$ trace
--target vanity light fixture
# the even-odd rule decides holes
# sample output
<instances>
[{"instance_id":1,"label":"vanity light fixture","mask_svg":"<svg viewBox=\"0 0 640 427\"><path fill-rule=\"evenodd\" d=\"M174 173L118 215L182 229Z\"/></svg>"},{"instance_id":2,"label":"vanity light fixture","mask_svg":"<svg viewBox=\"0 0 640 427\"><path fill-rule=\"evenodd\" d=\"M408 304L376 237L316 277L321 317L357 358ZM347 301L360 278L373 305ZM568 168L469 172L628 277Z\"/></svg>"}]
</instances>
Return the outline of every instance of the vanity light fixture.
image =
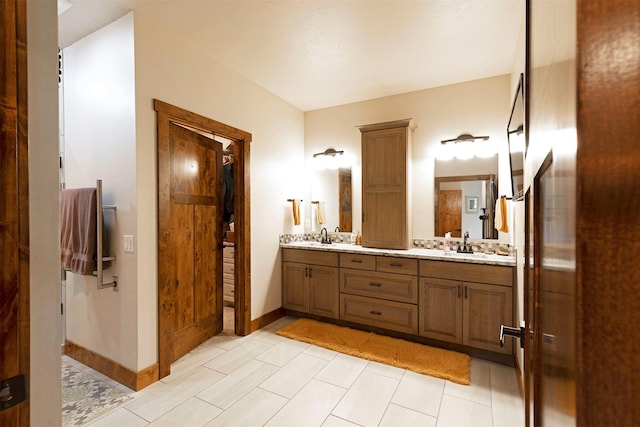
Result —
<instances>
[{"instance_id":1,"label":"vanity light fixture","mask_svg":"<svg viewBox=\"0 0 640 427\"><path fill-rule=\"evenodd\" d=\"M451 143L455 144L458 143L468 142L472 142L476 140L481 140L485 141L489 140L490 136L474 136L470 134L462 134L457 137L452 139L442 140L441 143L445 145Z\"/></svg>"},{"instance_id":2,"label":"vanity light fixture","mask_svg":"<svg viewBox=\"0 0 640 427\"><path fill-rule=\"evenodd\" d=\"M341 155L345 154L343 150L339 150L339 151L332 148L328 148L323 152L313 154L313 158L320 156L329 156L334 157L337 155Z\"/></svg>"},{"instance_id":3,"label":"vanity light fixture","mask_svg":"<svg viewBox=\"0 0 640 427\"><path fill-rule=\"evenodd\" d=\"M313 154L313 157L316 169L337 169L343 167L348 167L349 160L345 154L344 150L337 150L333 148L329 148L322 152Z\"/></svg>"},{"instance_id":4,"label":"vanity light fixture","mask_svg":"<svg viewBox=\"0 0 640 427\"><path fill-rule=\"evenodd\" d=\"M466 133L460 135L456 138L443 140L441 142L441 148L438 153L437 157L441 160L447 160L454 157L460 159L469 159L475 156L482 157L492 157L495 153L495 149L487 142L490 137L488 136L476 136Z\"/></svg>"}]
</instances>

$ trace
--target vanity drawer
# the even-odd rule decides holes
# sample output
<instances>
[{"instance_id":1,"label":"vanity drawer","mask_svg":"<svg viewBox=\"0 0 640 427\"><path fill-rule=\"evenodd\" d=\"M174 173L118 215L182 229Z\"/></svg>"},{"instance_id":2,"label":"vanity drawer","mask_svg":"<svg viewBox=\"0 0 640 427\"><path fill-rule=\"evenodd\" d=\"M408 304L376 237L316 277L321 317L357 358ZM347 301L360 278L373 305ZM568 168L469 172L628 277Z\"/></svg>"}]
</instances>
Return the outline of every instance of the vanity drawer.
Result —
<instances>
[{"instance_id":1,"label":"vanity drawer","mask_svg":"<svg viewBox=\"0 0 640 427\"><path fill-rule=\"evenodd\" d=\"M288 262L331 266L338 267L338 254L333 252L319 251L299 249L291 249L285 248L283 251L283 261Z\"/></svg>"},{"instance_id":2,"label":"vanity drawer","mask_svg":"<svg viewBox=\"0 0 640 427\"><path fill-rule=\"evenodd\" d=\"M414 275L418 274L418 259L403 258L389 257L378 256L376 261L377 267L377 271L395 273Z\"/></svg>"},{"instance_id":3,"label":"vanity drawer","mask_svg":"<svg viewBox=\"0 0 640 427\"><path fill-rule=\"evenodd\" d=\"M340 253L340 266L343 268L349 268L365 270L375 270L376 264L376 257L372 255L367 255L347 253Z\"/></svg>"},{"instance_id":4,"label":"vanity drawer","mask_svg":"<svg viewBox=\"0 0 640 427\"><path fill-rule=\"evenodd\" d=\"M419 265L420 269L420 276L440 278L470 282L474 282L492 284L507 286L512 286L514 269L512 267L492 265L487 265L458 262L421 260Z\"/></svg>"},{"instance_id":5,"label":"vanity drawer","mask_svg":"<svg viewBox=\"0 0 640 427\"><path fill-rule=\"evenodd\" d=\"M342 294L340 297L340 319L390 330L412 334L417 334L418 316L417 305L382 300L353 295Z\"/></svg>"},{"instance_id":6,"label":"vanity drawer","mask_svg":"<svg viewBox=\"0 0 640 427\"><path fill-rule=\"evenodd\" d=\"M409 303L417 303L417 277L413 276L357 270L341 268L340 291L344 293Z\"/></svg>"}]
</instances>

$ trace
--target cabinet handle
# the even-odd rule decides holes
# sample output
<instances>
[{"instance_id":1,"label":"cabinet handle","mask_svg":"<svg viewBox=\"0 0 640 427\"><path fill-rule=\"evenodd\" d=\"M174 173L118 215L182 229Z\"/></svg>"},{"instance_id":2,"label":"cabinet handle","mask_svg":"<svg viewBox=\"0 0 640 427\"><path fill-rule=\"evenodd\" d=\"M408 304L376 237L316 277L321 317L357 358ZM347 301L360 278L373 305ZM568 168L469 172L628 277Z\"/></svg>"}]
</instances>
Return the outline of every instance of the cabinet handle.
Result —
<instances>
[{"instance_id":1,"label":"cabinet handle","mask_svg":"<svg viewBox=\"0 0 640 427\"><path fill-rule=\"evenodd\" d=\"M458 285L458 298L461 298L462 294L461 296L461 289L462 285Z\"/></svg>"},{"instance_id":2,"label":"cabinet handle","mask_svg":"<svg viewBox=\"0 0 640 427\"><path fill-rule=\"evenodd\" d=\"M375 282L369 283L369 286L375 287L379 287L383 286L379 283L375 283L373 283Z\"/></svg>"},{"instance_id":3,"label":"cabinet handle","mask_svg":"<svg viewBox=\"0 0 640 427\"><path fill-rule=\"evenodd\" d=\"M402 267L402 264L400 263L390 263L390 266L393 267Z\"/></svg>"},{"instance_id":4,"label":"cabinet handle","mask_svg":"<svg viewBox=\"0 0 640 427\"><path fill-rule=\"evenodd\" d=\"M467 299L468 299L468 288L466 285L464 288L464 298Z\"/></svg>"},{"instance_id":5,"label":"cabinet handle","mask_svg":"<svg viewBox=\"0 0 640 427\"><path fill-rule=\"evenodd\" d=\"M383 314L379 311L372 310L371 309L370 314L374 315L378 315L379 316Z\"/></svg>"},{"instance_id":6,"label":"cabinet handle","mask_svg":"<svg viewBox=\"0 0 640 427\"><path fill-rule=\"evenodd\" d=\"M307 277L311 278L312 276L312 267L309 267L309 276Z\"/></svg>"},{"instance_id":7,"label":"cabinet handle","mask_svg":"<svg viewBox=\"0 0 640 427\"><path fill-rule=\"evenodd\" d=\"M351 261L352 263L356 263L361 264L362 262L362 260L358 259L352 259Z\"/></svg>"}]
</instances>

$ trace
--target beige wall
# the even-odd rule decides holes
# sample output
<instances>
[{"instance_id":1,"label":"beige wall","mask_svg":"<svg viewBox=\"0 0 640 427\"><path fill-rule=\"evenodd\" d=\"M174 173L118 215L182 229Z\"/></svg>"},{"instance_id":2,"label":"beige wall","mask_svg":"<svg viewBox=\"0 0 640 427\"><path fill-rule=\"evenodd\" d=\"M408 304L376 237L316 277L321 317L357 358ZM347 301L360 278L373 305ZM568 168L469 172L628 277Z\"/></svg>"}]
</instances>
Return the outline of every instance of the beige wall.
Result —
<instances>
[{"instance_id":1,"label":"beige wall","mask_svg":"<svg viewBox=\"0 0 640 427\"><path fill-rule=\"evenodd\" d=\"M28 107L30 220L30 368L29 385L31 426L48 426L61 424L60 336L61 332L60 309L58 206L58 164L57 160L58 142L57 131L58 127L57 51L57 20L56 3L30 0L27 2L28 48Z\"/></svg>"},{"instance_id":2,"label":"beige wall","mask_svg":"<svg viewBox=\"0 0 640 427\"><path fill-rule=\"evenodd\" d=\"M155 98L246 131L252 134L250 162L251 208L251 317L254 319L281 306L281 286L278 237L285 228L284 211L285 199L302 193L302 186L297 178L302 175L304 113L254 83L218 63L190 45L189 41L165 28L161 28L141 14L135 14L136 108L137 233L139 242L144 242L138 248L138 327L139 345L138 366L144 367L157 360L157 272L156 160L156 124L152 103Z\"/></svg>"},{"instance_id":3,"label":"beige wall","mask_svg":"<svg viewBox=\"0 0 640 427\"><path fill-rule=\"evenodd\" d=\"M113 236L117 259L112 273L119 276L119 291L99 290L88 279L74 276L67 292L70 303L67 325L68 338L133 370L144 369L157 361L157 277L156 125L153 98L158 99L252 133L250 164L252 239L252 319L281 307L281 296L278 237L287 227L286 197L302 197L303 185L297 177L302 175L304 113L252 82L214 61L190 45L188 41L140 15L128 15L88 36L65 51L65 66L72 68L65 77L65 94L67 179L69 186L90 185L99 171L105 188L114 188L106 201L117 205L118 226ZM136 242L134 255L121 252L123 234L134 234ZM86 97L87 82L99 82L101 93ZM91 129L100 129L101 135L91 135Z\"/></svg>"},{"instance_id":4,"label":"beige wall","mask_svg":"<svg viewBox=\"0 0 640 427\"><path fill-rule=\"evenodd\" d=\"M137 349L137 315L138 293L136 253L123 253L123 234L132 234L136 239L136 201L135 102L133 17L130 13L79 41L64 50L63 94L64 140L64 170L66 188L95 187L97 179L103 179L103 204L116 205L115 224L112 211L104 211L105 219L110 224L111 254L117 257L111 268L105 271L103 282L111 282L114 275L118 277L118 290L98 289L96 277L68 273L66 283L66 339L117 362L134 371L138 370ZM145 246L138 239L136 247Z\"/></svg>"},{"instance_id":5,"label":"beige wall","mask_svg":"<svg viewBox=\"0 0 640 427\"><path fill-rule=\"evenodd\" d=\"M478 135L490 135L490 140L499 147L499 194L511 194L506 134L506 127L510 111L510 75L505 75L430 89L313 111L305 112L305 162L309 163L313 153L322 151L328 147L343 149L353 157L352 173L354 230L361 230L361 199L360 195L361 181L360 133L356 126L367 124L412 118L416 127L413 133L413 182L412 213L414 238L434 238L434 191L433 187L435 151L441 140L453 138L463 133ZM509 236L501 232L500 241L509 242Z\"/></svg>"}]
</instances>

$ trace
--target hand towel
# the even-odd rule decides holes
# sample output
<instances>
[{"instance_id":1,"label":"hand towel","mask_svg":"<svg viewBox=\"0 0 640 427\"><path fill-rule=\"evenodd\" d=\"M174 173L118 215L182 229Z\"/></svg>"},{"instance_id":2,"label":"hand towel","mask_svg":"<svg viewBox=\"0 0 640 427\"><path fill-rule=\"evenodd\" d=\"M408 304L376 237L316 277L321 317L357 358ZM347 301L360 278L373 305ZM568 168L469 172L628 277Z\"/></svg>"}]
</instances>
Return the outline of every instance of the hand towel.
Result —
<instances>
[{"instance_id":1,"label":"hand towel","mask_svg":"<svg viewBox=\"0 0 640 427\"><path fill-rule=\"evenodd\" d=\"M95 259L97 224L96 217L96 188L63 189L60 194L60 230L61 266L70 270L74 273L85 275L92 275L95 268Z\"/></svg>"},{"instance_id":2,"label":"hand towel","mask_svg":"<svg viewBox=\"0 0 640 427\"><path fill-rule=\"evenodd\" d=\"M506 196L502 196L496 200L496 203L494 215L494 228L501 232L508 233L509 231L508 225L507 208Z\"/></svg>"},{"instance_id":3,"label":"hand towel","mask_svg":"<svg viewBox=\"0 0 640 427\"><path fill-rule=\"evenodd\" d=\"M316 220L317 224L322 225L320 224L325 224L325 203L323 202L318 202L316 212Z\"/></svg>"},{"instance_id":4,"label":"hand towel","mask_svg":"<svg viewBox=\"0 0 640 427\"><path fill-rule=\"evenodd\" d=\"M301 201L297 199L292 199L292 209L293 221L294 225L300 225L300 203Z\"/></svg>"}]
</instances>

